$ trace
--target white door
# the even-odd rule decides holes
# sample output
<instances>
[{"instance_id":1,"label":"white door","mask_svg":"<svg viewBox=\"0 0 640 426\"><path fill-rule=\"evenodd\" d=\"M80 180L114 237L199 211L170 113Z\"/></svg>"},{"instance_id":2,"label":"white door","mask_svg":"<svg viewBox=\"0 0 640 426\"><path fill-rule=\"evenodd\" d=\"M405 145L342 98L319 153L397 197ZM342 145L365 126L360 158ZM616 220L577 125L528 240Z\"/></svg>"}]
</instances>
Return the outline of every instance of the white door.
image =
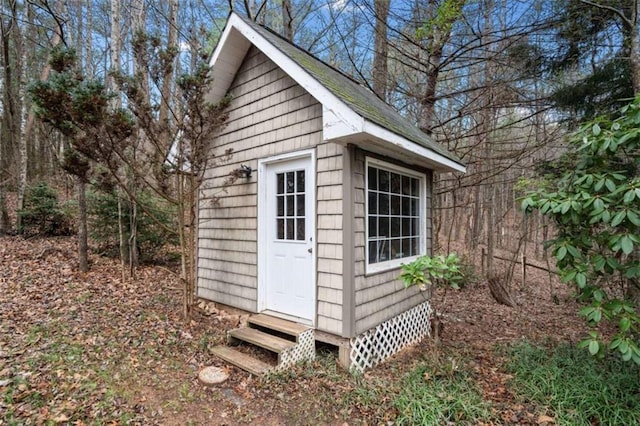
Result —
<instances>
[{"instance_id":1,"label":"white door","mask_svg":"<svg viewBox=\"0 0 640 426\"><path fill-rule=\"evenodd\" d=\"M264 204L258 208L262 211L260 225L263 237L262 242L261 259L263 266L260 270L264 275L262 281L263 309L269 311L313 323L315 308L314 232L315 224L315 200L312 156L265 163L263 170L265 180L262 182L260 199Z\"/></svg>"}]
</instances>

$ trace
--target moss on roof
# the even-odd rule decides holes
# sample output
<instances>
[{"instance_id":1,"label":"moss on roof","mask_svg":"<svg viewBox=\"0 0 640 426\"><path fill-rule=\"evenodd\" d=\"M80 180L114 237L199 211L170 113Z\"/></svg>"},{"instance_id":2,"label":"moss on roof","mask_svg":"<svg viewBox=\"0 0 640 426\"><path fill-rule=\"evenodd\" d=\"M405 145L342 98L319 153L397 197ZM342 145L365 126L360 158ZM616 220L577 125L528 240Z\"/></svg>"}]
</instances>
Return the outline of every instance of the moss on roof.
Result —
<instances>
[{"instance_id":1,"label":"moss on roof","mask_svg":"<svg viewBox=\"0 0 640 426\"><path fill-rule=\"evenodd\" d=\"M462 164L458 157L441 146L383 101L367 88L334 68L318 59L306 51L296 46L268 29L257 24L241 16L245 22L278 49L301 67L337 97L363 118L407 139L439 154L457 163Z\"/></svg>"}]
</instances>

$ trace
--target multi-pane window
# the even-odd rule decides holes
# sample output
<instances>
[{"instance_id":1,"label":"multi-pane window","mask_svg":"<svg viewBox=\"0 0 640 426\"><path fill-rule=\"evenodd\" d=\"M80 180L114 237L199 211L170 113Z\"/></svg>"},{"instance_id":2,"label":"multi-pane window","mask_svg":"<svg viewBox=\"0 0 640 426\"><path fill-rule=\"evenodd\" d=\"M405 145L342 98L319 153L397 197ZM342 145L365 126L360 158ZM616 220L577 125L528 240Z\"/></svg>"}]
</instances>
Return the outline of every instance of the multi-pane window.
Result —
<instances>
[{"instance_id":1,"label":"multi-pane window","mask_svg":"<svg viewBox=\"0 0 640 426\"><path fill-rule=\"evenodd\" d=\"M394 167L386 168L376 162L368 162L367 169L367 253L368 264L372 265L407 258L421 254L422 248L421 242L424 238L421 224L423 216L421 199L422 183L424 178L417 174L405 173Z\"/></svg>"},{"instance_id":2,"label":"multi-pane window","mask_svg":"<svg viewBox=\"0 0 640 426\"><path fill-rule=\"evenodd\" d=\"M276 192L276 203L277 209L276 216L277 240L305 240L305 170L298 170L276 174L276 181L277 185Z\"/></svg>"}]
</instances>

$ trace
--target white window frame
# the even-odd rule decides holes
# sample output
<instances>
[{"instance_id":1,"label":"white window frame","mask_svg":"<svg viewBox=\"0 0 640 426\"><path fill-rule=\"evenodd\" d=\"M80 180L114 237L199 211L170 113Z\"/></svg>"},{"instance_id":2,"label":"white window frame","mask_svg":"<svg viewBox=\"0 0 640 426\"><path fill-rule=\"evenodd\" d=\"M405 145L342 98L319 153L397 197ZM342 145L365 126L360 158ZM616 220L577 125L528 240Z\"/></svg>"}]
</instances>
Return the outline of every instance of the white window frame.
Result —
<instances>
[{"instance_id":1,"label":"white window frame","mask_svg":"<svg viewBox=\"0 0 640 426\"><path fill-rule=\"evenodd\" d=\"M427 253L427 210L427 175L423 173L377 159L377 158L366 157L365 162L365 170L364 174L365 186L365 262L366 266L365 270L366 274L372 274L399 268L402 264L410 262ZM369 166L411 177L419 180L419 222L420 229L419 240L419 254L411 256L374 263L369 263L369 185L368 172Z\"/></svg>"}]
</instances>

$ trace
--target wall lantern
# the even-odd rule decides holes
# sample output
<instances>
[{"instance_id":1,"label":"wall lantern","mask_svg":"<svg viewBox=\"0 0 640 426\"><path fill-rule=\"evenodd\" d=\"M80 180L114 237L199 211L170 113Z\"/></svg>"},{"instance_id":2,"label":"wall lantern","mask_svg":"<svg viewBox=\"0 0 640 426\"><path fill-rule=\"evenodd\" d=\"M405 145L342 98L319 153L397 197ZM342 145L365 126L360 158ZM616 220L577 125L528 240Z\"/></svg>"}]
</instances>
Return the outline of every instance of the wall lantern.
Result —
<instances>
[{"instance_id":1,"label":"wall lantern","mask_svg":"<svg viewBox=\"0 0 640 426\"><path fill-rule=\"evenodd\" d=\"M251 178L253 170L248 166L243 164L237 169L235 171L238 177L244 178L248 180L249 179Z\"/></svg>"}]
</instances>

